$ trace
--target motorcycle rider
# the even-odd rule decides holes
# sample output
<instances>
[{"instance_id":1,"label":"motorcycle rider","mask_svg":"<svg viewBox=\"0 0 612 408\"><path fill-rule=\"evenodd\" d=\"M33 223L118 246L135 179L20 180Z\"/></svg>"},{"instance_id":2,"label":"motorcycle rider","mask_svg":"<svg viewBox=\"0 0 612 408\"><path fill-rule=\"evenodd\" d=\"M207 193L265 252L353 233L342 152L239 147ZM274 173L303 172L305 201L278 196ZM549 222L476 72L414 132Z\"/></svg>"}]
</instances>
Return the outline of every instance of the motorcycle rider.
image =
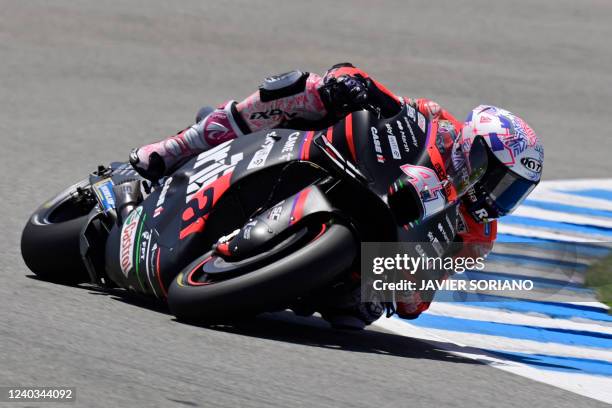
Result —
<instances>
[{"instance_id":1,"label":"motorcycle rider","mask_svg":"<svg viewBox=\"0 0 612 408\"><path fill-rule=\"evenodd\" d=\"M465 195L460 206L460 222L457 238L465 243L478 243L479 256L489 252L496 238L497 228L496 219L512 212L540 181L543 158L543 148L535 133L524 120L505 110L493 106L481 105L473 109L463 123L430 99L414 99L398 97L362 70L349 63L333 65L323 76L297 70L267 78L256 92L241 102L231 101L223 104L194 125L164 140L135 149L130 156L130 162L141 175L150 180L160 179L183 160L228 140L261 130L286 126L290 121L293 129L299 121L305 128L316 129L328 126L351 112L368 107L375 109L384 117L390 117L398 113L406 103L431 120L438 120L438 137L448 137L467 157L475 137L482 136L486 142L489 164L486 173ZM329 320L335 320L339 325L360 326L371 323L383 314L380 305L362 303L353 296L331 312ZM401 318L413 319L429 308L430 302L423 300L418 292L412 292L396 304L395 310Z\"/></svg>"}]
</instances>

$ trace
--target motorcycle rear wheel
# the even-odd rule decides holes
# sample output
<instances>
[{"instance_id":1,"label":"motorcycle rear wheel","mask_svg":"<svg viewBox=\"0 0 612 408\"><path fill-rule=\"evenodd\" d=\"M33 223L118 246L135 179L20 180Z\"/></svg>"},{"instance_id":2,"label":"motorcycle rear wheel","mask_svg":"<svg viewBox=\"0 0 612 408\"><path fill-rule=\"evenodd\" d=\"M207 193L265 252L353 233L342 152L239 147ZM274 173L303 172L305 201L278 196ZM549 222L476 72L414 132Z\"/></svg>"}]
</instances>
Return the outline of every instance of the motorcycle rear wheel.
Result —
<instances>
[{"instance_id":1,"label":"motorcycle rear wheel","mask_svg":"<svg viewBox=\"0 0 612 408\"><path fill-rule=\"evenodd\" d=\"M28 221L23 231L21 239L21 250L22 256L28 268L40 278L57 283L74 284L90 280L80 254L80 234L88 219L88 214L91 209L78 204L75 199L76 188L86 188L90 185L88 180L82 180L63 191L37 209Z\"/></svg>"}]
</instances>

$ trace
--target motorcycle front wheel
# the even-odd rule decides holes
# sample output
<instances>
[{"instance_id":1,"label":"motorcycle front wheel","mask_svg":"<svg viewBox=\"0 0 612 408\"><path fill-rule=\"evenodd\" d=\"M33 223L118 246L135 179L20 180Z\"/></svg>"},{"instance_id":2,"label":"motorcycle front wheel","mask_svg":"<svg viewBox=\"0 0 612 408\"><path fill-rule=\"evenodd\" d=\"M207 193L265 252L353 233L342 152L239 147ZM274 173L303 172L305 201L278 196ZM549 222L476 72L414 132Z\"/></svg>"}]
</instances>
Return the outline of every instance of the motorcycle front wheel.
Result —
<instances>
[{"instance_id":1,"label":"motorcycle front wheel","mask_svg":"<svg viewBox=\"0 0 612 408\"><path fill-rule=\"evenodd\" d=\"M308 227L313 231L306 241L302 240L299 247L286 251L279 258L278 253L270 253L269 261L249 263L248 259L234 264L228 262L211 252L204 254L189 265L173 280L168 293L168 303L171 311L179 320L201 322L219 322L252 316L262 312L282 309L290 302L305 294L330 282L340 274L349 269L358 253L358 243L350 229L345 225L334 223L318 225L316 229ZM234 268L237 272L235 276L218 281L206 273L207 265L214 267L215 263L226 269ZM252 270L244 270L249 264L256 265Z\"/></svg>"}]
</instances>

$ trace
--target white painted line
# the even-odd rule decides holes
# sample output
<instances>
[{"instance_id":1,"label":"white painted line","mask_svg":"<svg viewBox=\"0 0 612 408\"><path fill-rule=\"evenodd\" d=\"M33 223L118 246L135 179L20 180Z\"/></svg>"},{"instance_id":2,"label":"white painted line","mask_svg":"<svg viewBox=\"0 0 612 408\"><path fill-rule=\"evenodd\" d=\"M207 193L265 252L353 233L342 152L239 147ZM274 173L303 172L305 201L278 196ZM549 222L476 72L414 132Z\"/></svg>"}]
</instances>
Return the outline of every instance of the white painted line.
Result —
<instances>
[{"instance_id":1,"label":"white painted line","mask_svg":"<svg viewBox=\"0 0 612 408\"><path fill-rule=\"evenodd\" d=\"M537 188L529 197L530 200L544 201L551 202L583 208L608 211L612 211L612 203L606 200L588 197L586 197L553 191L538 191L536 194Z\"/></svg>"},{"instance_id":2,"label":"white painted line","mask_svg":"<svg viewBox=\"0 0 612 408\"><path fill-rule=\"evenodd\" d=\"M606 255L602 253L595 256L583 253L584 251L578 250L573 243L553 243L558 250L551 250L553 244L546 243L539 245L535 245L531 244L523 245L512 243L496 242L493 250L496 254L511 255L515 255L521 257L529 256L545 260L551 260L582 264L587 265L597 261L597 260ZM601 245L600 246L603 250L605 247ZM543 263L542 268L546 269Z\"/></svg>"},{"instance_id":3,"label":"white painted line","mask_svg":"<svg viewBox=\"0 0 612 408\"><path fill-rule=\"evenodd\" d=\"M528 206L529 205L522 205L512 214L514 215L538 219L551 221L568 223L582 225L586 225L605 228L612 228L612 222L610 219L600 218L589 216L570 214Z\"/></svg>"},{"instance_id":4,"label":"white painted line","mask_svg":"<svg viewBox=\"0 0 612 408\"><path fill-rule=\"evenodd\" d=\"M530 200L545 201L585 208L599 210L612 211L612 203L606 200L569 194L550 190L546 191L539 190L536 188L529 197Z\"/></svg>"},{"instance_id":5,"label":"white painted line","mask_svg":"<svg viewBox=\"0 0 612 408\"><path fill-rule=\"evenodd\" d=\"M535 313L531 314L481 307L466 306L460 303L434 302L426 313L435 315L452 317L471 320L483 321L515 325L523 325L535 327L564 329L568 330L587 331L595 333L603 333L612 335L612 323L592 320L588 321L584 320L580 322L563 319L555 319L548 316Z\"/></svg>"},{"instance_id":6,"label":"white painted line","mask_svg":"<svg viewBox=\"0 0 612 408\"><path fill-rule=\"evenodd\" d=\"M550 230L530 227L521 227L513 225L506 225L501 222L498 226L498 233L530 238L534 238L567 242L609 242L609 239L601 237L598 238L590 236L555 232Z\"/></svg>"},{"instance_id":7,"label":"white painted line","mask_svg":"<svg viewBox=\"0 0 612 408\"><path fill-rule=\"evenodd\" d=\"M472 339L457 337L458 332L442 332L436 333L397 319L379 319L374 325L385 330L401 335L420 339L456 355L476 360L502 370L588 397L612 404L612 378L597 376L541 370L524 364L502 359L484 351L475 346L466 346L464 340L469 341L481 335L472 335ZM540 351L546 344L531 342L538 346L531 351L535 354L551 354L551 350L547 348L544 353ZM529 354L529 348L518 347L514 350L506 350ZM584 358L598 359L590 348ZM491 348L491 339L487 339L488 341L480 346ZM508 340L503 338L494 338L502 340ZM558 350L554 350L556 356ZM579 348L576 353L580 354Z\"/></svg>"},{"instance_id":8,"label":"white painted line","mask_svg":"<svg viewBox=\"0 0 612 408\"><path fill-rule=\"evenodd\" d=\"M544 181L539 185L544 188L568 190L597 189L610 190L612 191L612 178L593 178L589 179L576 179L554 180L548 180Z\"/></svg>"},{"instance_id":9,"label":"white painted line","mask_svg":"<svg viewBox=\"0 0 612 408\"><path fill-rule=\"evenodd\" d=\"M388 328L392 327L399 330L397 326L388 322L394 322L405 326L401 331L407 335L410 335L415 327L429 334L439 338L450 339L455 343L477 348L491 350L532 354L538 354L562 357L589 359L605 361L612 363L612 350L610 349L587 347L583 345L577 346L555 343L523 339L518 339L472 332L462 332L432 328L421 328L415 324L396 318L377 320L377 326Z\"/></svg>"},{"instance_id":10,"label":"white painted line","mask_svg":"<svg viewBox=\"0 0 612 408\"><path fill-rule=\"evenodd\" d=\"M566 303L573 304L587 306L604 309L609 310L610 308L609 306L600 302L568 302Z\"/></svg>"},{"instance_id":11,"label":"white painted line","mask_svg":"<svg viewBox=\"0 0 612 408\"><path fill-rule=\"evenodd\" d=\"M541 201L545 201L568 205L593 209L612 211L612 201L589 197L585 197L573 194L564 193L563 191L590 189L595 189L612 190L612 179L581 179L579 180L566 180L544 181L530 194L529 199Z\"/></svg>"},{"instance_id":12,"label":"white painted line","mask_svg":"<svg viewBox=\"0 0 612 408\"><path fill-rule=\"evenodd\" d=\"M488 273L493 274L498 273L512 276L518 278L527 278L535 277L577 284L584 284L584 274L582 271L570 271L566 269L558 268L557 269L551 268L529 268L522 266L518 267L514 264L511 263L487 261L485 270L481 273L486 274Z\"/></svg>"}]
</instances>

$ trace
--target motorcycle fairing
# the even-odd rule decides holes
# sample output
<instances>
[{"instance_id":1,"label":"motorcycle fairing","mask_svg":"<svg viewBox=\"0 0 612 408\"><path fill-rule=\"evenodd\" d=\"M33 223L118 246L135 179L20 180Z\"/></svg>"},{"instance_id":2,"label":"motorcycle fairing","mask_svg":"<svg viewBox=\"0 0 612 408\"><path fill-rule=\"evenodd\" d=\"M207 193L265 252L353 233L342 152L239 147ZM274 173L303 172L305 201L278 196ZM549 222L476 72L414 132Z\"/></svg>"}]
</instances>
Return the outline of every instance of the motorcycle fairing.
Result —
<instances>
[{"instance_id":1,"label":"motorcycle fairing","mask_svg":"<svg viewBox=\"0 0 612 408\"><path fill-rule=\"evenodd\" d=\"M269 209L252 218L228 240L219 243L216 248L216 252L229 259L240 260L271 248L297 229L296 224L302 223L308 218L330 214L335 211L321 190L316 186L309 186L292 196L277 203ZM329 219L329 215L325 219Z\"/></svg>"},{"instance_id":2,"label":"motorcycle fairing","mask_svg":"<svg viewBox=\"0 0 612 408\"><path fill-rule=\"evenodd\" d=\"M124 277L119 266L120 240L118 230L111 233L108 241L106 266L108 275L122 287L129 287L139 292L165 297L166 288L179 271L195 258L211 248L218 238L243 227L248 218L259 210L270 209L281 200L296 194L324 175L322 154L312 141L322 133L346 159L354 161L357 167L369 180L366 190L384 204L389 186L402 174L401 165L411 163L431 168L443 179L444 174L431 149L437 149L431 125L425 117L414 115L405 107L397 116L387 119L379 119L369 112L355 112L331 128L320 131L300 131L280 129L258 132L226 142L189 160L177 170L162 188L158 188L142 202L142 216L135 236L131 243L134 256L133 266ZM446 242L454 239L456 222L456 206L452 205L423 224L397 226L397 238L407 241ZM126 164L116 167L113 177L136 177ZM448 204L449 191L443 191ZM377 219L370 222L376 226Z\"/></svg>"},{"instance_id":3,"label":"motorcycle fairing","mask_svg":"<svg viewBox=\"0 0 612 408\"><path fill-rule=\"evenodd\" d=\"M129 287L137 291L164 297L167 286L175 276L194 256L211 247L219 237L232 231L230 219L239 222L234 227L241 227L244 220L263 203L249 203L249 196L269 196L260 192L267 186L272 186L288 164L300 167L289 172L298 180L303 180L303 184L295 183L294 190L299 190L314 180L314 173L321 173L317 166L301 159L310 157L311 147L314 132L306 132L278 129L271 131L255 133L246 138L235 139L224 143L189 160L167 179L162 188L158 188L141 203L142 213L137 235L132 242L134 258L133 265L125 276L121 272L117 254L121 254L118 230L111 233L107 245L107 274L121 286ZM295 192L290 191L278 194L287 196ZM222 198L225 202L217 209L217 204ZM123 167L117 167L121 173L128 170ZM260 189L259 194L248 194L249 190L255 192ZM230 194L226 194L229 190L235 190Z\"/></svg>"}]
</instances>

